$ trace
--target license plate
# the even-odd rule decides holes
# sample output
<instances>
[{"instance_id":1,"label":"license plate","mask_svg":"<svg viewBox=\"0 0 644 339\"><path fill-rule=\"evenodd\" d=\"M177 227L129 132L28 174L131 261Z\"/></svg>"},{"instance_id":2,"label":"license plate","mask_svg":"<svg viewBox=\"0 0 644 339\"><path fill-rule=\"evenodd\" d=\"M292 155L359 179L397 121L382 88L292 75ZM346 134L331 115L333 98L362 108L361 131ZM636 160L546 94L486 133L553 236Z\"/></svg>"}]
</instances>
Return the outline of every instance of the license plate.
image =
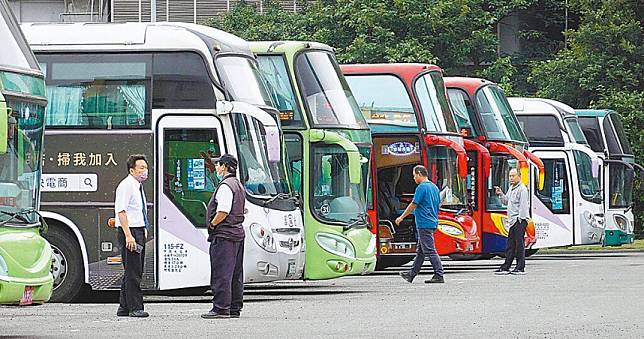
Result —
<instances>
[{"instance_id":1,"label":"license plate","mask_svg":"<svg viewBox=\"0 0 644 339\"><path fill-rule=\"evenodd\" d=\"M290 277L294 275L296 270L295 262L289 262L287 272L287 277Z\"/></svg>"},{"instance_id":2,"label":"license plate","mask_svg":"<svg viewBox=\"0 0 644 339\"><path fill-rule=\"evenodd\" d=\"M20 300L19 305L23 306L26 305L31 305L33 302L33 294L34 288L31 286L26 286L24 290L22 298Z\"/></svg>"}]
</instances>

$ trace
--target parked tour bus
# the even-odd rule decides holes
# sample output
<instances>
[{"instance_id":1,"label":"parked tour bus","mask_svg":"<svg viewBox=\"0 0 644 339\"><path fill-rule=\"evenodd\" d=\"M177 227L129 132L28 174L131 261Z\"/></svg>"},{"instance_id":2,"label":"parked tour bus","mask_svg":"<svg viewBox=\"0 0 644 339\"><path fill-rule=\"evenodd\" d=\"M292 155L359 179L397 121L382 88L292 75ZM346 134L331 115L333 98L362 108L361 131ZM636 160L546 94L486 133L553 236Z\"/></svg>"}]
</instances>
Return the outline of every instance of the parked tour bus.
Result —
<instances>
[{"instance_id":1,"label":"parked tour bus","mask_svg":"<svg viewBox=\"0 0 644 339\"><path fill-rule=\"evenodd\" d=\"M507 206L501 202L495 192L495 186L501 187L505 193L509 187L509 172L512 167L519 170L522 183L530 188L530 168L535 167L539 170L540 188L543 184L543 164L538 157L528 151L528 141L501 88L496 84L483 79L458 77L446 77L445 81L450 101L456 117L456 122L460 132L465 138L465 146L468 156L468 199L473 216L479 226L479 234L483 240L481 254L468 256L458 255L459 258L467 259L488 258L493 257L495 253L503 253L506 247L508 232L505 222ZM531 219L526 230L525 242L528 256L537 251L530 248L536 243L534 224Z\"/></svg>"},{"instance_id":2,"label":"parked tour bus","mask_svg":"<svg viewBox=\"0 0 644 339\"><path fill-rule=\"evenodd\" d=\"M126 160L129 154L144 154L148 157L151 179L144 184L152 226L149 230L142 286L147 290L163 290L208 286L210 277L207 236L206 205L218 183L212 158L227 152L238 156L240 165L237 173L246 190L244 282L258 282L301 277L303 266L301 213L288 185L276 111L259 77L255 61L246 42L232 35L204 26L168 23L149 24L127 23L123 24L27 24L23 29L45 73L49 98L43 185L43 216L50 225L49 239L61 268L55 274L54 299L68 301L77 296L86 282L93 289L117 289L123 272L115 230L105 226L114 215L113 204L115 187L126 174Z\"/></svg>"},{"instance_id":3,"label":"parked tour bus","mask_svg":"<svg viewBox=\"0 0 644 339\"><path fill-rule=\"evenodd\" d=\"M531 151L543 161L545 169L545 183L542 189L534 187L534 180L532 186L531 205L537 240L533 248L537 248L600 243L604 235L604 215L601 190L598 178L601 161L589 147L577 120L574 110L568 106L554 100L531 98L508 98L509 102L518 119L521 126L528 138Z\"/></svg>"},{"instance_id":4,"label":"parked tour bus","mask_svg":"<svg viewBox=\"0 0 644 339\"><path fill-rule=\"evenodd\" d=\"M369 228L369 223L366 213L366 184L369 179L371 140L369 129L340 71L332 49L327 45L310 42L279 41L275 42L251 42L251 48L256 54L260 68L268 83L275 103L280 112L282 126L286 140L289 166L295 190L301 193L305 223L306 259L304 278L309 279L327 279L349 274L369 273L375 269L375 236Z\"/></svg>"},{"instance_id":5,"label":"parked tour bus","mask_svg":"<svg viewBox=\"0 0 644 339\"><path fill-rule=\"evenodd\" d=\"M412 200L416 185L412 174L413 167L420 164L428 168L431 181L437 185L441 192L441 201L438 230L435 234L437 251L442 255L457 253L481 253L480 240L477 224L468 213L465 181L467 165L463 139L458 133L452 111L449 105L441 70L438 66L423 64L372 64L368 65L342 65L342 70L359 105L370 126L374 145L374 151L369 210L370 216L377 224L379 268L403 264L412 259L416 251L416 227L412 216L408 217L398 226L394 222Z\"/></svg>"},{"instance_id":6,"label":"parked tour bus","mask_svg":"<svg viewBox=\"0 0 644 339\"><path fill-rule=\"evenodd\" d=\"M642 166L635 162L635 157L625 133L621 117L617 112L610 110L576 110L580 126L591 148L603 161L603 171L600 179L604 201L604 209L606 224L603 245L608 246L617 246L634 242L634 226L635 222L632 210L633 204L633 187L636 173L643 170Z\"/></svg>"},{"instance_id":7,"label":"parked tour bus","mask_svg":"<svg viewBox=\"0 0 644 339\"><path fill-rule=\"evenodd\" d=\"M50 272L52 253L50 245L41 235L41 231L46 231L46 224L41 223L38 212L40 199L40 183L44 125L44 115L47 102L45 96L45 84L42 73L6 1L0 0L0 39L1 43L0 58L0 304L20 304L43 303L49 300L52 292L53 278Z\"/></svg>"}]
</instances>

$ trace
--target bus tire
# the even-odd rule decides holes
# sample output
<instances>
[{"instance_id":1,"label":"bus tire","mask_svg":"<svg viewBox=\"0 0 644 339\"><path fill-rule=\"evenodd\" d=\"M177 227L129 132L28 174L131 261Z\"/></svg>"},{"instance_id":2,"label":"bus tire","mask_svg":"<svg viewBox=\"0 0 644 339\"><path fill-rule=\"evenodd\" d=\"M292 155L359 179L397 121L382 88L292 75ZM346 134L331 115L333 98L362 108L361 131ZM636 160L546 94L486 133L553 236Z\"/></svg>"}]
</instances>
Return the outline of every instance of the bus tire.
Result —
<instances>
[{"instance_id":1,"label":"bus tire","mask_svg":"<svg viewBox=\"0 0 644 339\"><path fill-rule=\"evenodd\" d=\"M526 249L525 252L525 256L528 257L529 257L537 253L538 251L538 249Z\"/></svg>"},{"instance_id":2,"label":"bus tire","mask_svg":"<svg viewBox=\"0 0 644 339\"><path fill-rule=\"evenodd\" d=\"M380 271L386 269L384 268L400 266L404 265L409 262L413 259L413 257L403 256L397 257L399 256L394 256L396 257L379 257L377 260L376 266L375 270Z\"/></svg>"},{"instance_id":3,"label":"bus tire","mask_svg":"<svg viewBox=\"0 0 644 339\"><path fill-rule=\"evenodd\" d=\"M54 277L54 288L50 302L73 302L79 297L86 288L84 281L84 267L81 252L77 240L71 233L60 226L50 222L50 228L45 237L51 245L52 249L52 266L51 270Z\"/></svg>"}]
</instances>

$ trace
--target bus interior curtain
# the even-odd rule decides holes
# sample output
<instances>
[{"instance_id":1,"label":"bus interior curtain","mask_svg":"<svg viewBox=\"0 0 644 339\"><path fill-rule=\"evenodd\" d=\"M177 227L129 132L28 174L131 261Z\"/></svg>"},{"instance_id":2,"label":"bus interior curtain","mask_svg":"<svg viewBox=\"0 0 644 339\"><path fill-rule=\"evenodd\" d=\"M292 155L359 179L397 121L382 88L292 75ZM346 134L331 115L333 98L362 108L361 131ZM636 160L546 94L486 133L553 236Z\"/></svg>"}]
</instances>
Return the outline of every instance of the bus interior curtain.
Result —
<instances>
[{"instance_id":1,"label":"bus interior curtain","mask_svg":"<svg viewBox=\"0 0 644 339\"><path fill-rule=\"evenodd\" d=\"M128 119L129 124L130 119L135 120L135 123L141 125L145 123L145 85L123 85L118 87L120 92L124 96L127 103L126 112Z\"/></svg>"},{"instance_id":2,"label":"bus interior curtain","mask_svg":"<svg viewBox=\"0 0 644 339\"><path fill-rule=\"evenodd\" d=\"M48 105L46 117L46 125L61 126L73 126L82 125L82 109L84 88L79 86L62 86L58 87L52 86L47 86L48 98Z\"/></svg>"}]
</instances>

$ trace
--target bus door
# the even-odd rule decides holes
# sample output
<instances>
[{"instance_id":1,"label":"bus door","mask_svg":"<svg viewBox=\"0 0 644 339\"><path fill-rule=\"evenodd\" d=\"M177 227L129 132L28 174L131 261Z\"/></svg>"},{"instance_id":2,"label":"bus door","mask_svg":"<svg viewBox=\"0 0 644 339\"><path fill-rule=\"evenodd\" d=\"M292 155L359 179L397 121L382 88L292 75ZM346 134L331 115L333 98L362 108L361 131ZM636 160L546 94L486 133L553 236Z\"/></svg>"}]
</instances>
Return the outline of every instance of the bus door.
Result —
<instances>
[{"instance_id":1,"label":"bus door","mask_svg":"<svg viewBox=\"0 0 644 339\"><path fill-rule=\"evenodd\" d=\"M375 205L378 217L379 239L378 250L380 255L413 255L416 250L416 231L413 217L406 218L400 225L395 225L395 219L402 214L407 205L411 202L416 186L413 176L413 167L422 164L420 148L420 141L418 136L372 136L374 145L374 158L376 178L375 197Z\"/></svg>"},{"instance_id":2,"label":"bus door","mask_svg":"<svg viewBox=\"0 0 644 339\"><path fill-rule=\"evenodd\" d=\"M533 173L534 177L530 184L532 193L531 199L532 217L535 227L536 238L535 249L541 248L572 245L574 241L574 211L572 188L571 167L574 166L565 152L561 151L536 151L532 152L543 161L545 169L545 182L543 188L539 191L537 173Z\"/></svg>"},{"instance_id":3,"label":"bus door","mask_svg":"<svg viewBox=\"0 0 644 339\"><path fill-rule=\"evenodd\" d=\"M157 255L156 259L159 289L169 289L209 285L210 274L209 265L209 246L207 239L206 207L218 183L214 164L211 159L226 153L222 125L219 119L213 115L192 115L184 111L163 111L157 126L157 157L158 167L156 182L157 203L156 208L157 246Z\"/></svg>"}]
</instances>

